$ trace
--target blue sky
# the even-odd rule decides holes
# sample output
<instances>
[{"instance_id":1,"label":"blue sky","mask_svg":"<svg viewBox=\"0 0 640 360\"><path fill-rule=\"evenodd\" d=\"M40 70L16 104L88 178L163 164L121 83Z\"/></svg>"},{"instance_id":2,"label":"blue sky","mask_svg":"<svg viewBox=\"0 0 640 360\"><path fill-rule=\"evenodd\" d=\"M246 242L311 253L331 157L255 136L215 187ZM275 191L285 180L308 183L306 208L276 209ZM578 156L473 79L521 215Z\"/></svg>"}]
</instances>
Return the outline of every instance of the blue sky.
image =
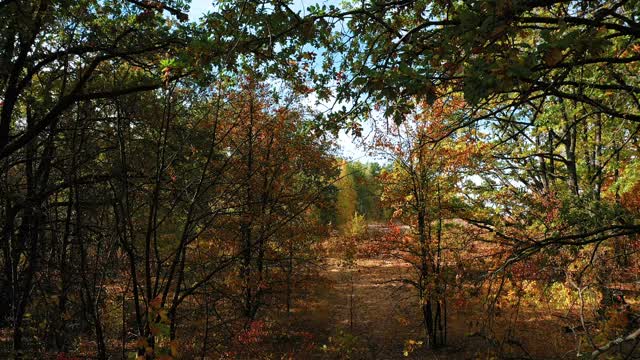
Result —
<instances>
[{"instance_id":1,"label":"blue sky","mask_svg":"<svg viewBox=\"0 0 640 360\"><path fill-rule=\"evenodd\" d=\"M367 155L365 151L356 145L356 141L350 136L341 131L339 135L338 142L341 156L353 160L357 160L365 162L370 161L375 161L377 160ZM192 0L189 13L189 17L191 21L195 21L212 8L212 0ZM322 1L314 0L296 0L292 9L304 12L308 6L315 4L339 5L340 0L326 0Z\"/></svg>"}]
</instances>

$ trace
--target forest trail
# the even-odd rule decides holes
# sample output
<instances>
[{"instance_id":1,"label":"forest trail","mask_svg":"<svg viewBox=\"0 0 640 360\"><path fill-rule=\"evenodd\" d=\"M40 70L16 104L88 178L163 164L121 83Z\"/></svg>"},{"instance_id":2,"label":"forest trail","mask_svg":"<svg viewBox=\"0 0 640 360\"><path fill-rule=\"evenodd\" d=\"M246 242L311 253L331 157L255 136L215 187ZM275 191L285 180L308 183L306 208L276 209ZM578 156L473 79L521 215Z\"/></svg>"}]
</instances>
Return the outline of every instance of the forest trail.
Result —
<instances>
[{"instance_id":1,"label":"forest trail","mask_svg":"<svg viewBox=\"0 0 640 360\"><path fill-rule=\"evenodd\" d=\"M422 318L413 288L393 280L408 276L412 270L409 265L397 259L360 258L350 268L342 260L330 257L325 260L318 280L311 284L297 300L293 310L295 321L292 325L301 330L311 331L317 348L322 350L315 353L314 359L466 359L478 357L478 351L486 350L488 345L485 340L477 336L469 336L473 331L468 322L483 316L477 307L456 308L451 304L448 325L448 346L435 351L420 345L411 349L407 345L409 341L423 341ZM560 358L569 337L561 332L557 320L543 318L526 310L515 334L521 339L526 334L535 335L535 339L547 339L552 332L555 339L552 343L536 341L515 342L507 346L511 353L526 357L535 354L544 358ZM354 325L350 326L351 311ZM353 304L349 304L353 293ZM498 322L507 321L508 316Z\"/></svg>"},{"instance_id":2,"label":"forest trail","mask_svg":"<svg viewBox=\"0 0 640 360\"><path fill-rule=\"evenodd\" d=\"M420 330L420 314L415 309L412 289L392 280L399 278L409 270L407 265L398 260L382 259L358 259L353 266L349 266L339 259L330 258L325 261L321 275L324 281L318 281L308 290L299 317L308 329L316 329L314 335L320 347L328 349L318 358L332 358L339 353L350 352L352 357L368 359L403 359L404 340L419 340L420 334L414 330Z\"/></svg>"},{"instance_id":3,"label":"forest trail","mask_svg":"<svg viewBox=\"0 0 640 360\"><path fill-rule=\"evenodd\" d=\"M328 258L325 262L320 275L321 280L315 282L307 290L294 309L297 326L303 329L310 329L318 347L325 350L319 352L315 358L320 359L419 359L468 358L469 354L462 350L461 344L451 341L451 345L437 352L431 351L423 347L407 348L408 341L423 341L422 328L422 319L417 302L414 289L395 280L405 277L411 272L411 266L397 259L387 259L371 258L359 259L350 267L338 258ZM464 321L454 314L450 314L449 333L459 335L465 334Z\"/></svg>"}]
</instances>

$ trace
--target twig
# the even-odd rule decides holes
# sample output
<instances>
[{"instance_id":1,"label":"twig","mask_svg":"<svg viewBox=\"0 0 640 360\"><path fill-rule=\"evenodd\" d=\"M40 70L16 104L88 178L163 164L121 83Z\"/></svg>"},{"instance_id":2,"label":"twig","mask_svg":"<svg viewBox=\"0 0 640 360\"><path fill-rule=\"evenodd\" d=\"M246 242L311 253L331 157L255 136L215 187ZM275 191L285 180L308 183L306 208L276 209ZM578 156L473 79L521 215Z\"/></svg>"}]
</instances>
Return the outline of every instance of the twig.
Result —
<instances>
[{"instance_id":1,"label":"twig","mask_svg":"<svg viewBox=\"0 0 640 360\"><path fill-rule=\"evenodd\" d=\"M612 346L635 340L640 336L640 328L639 328L633 332L625 337L619 337L609 342L605 345L596 349L596 350L592 352L592 358L596 358L605 352L609 350Z\"/></svg>"}]
</instances>

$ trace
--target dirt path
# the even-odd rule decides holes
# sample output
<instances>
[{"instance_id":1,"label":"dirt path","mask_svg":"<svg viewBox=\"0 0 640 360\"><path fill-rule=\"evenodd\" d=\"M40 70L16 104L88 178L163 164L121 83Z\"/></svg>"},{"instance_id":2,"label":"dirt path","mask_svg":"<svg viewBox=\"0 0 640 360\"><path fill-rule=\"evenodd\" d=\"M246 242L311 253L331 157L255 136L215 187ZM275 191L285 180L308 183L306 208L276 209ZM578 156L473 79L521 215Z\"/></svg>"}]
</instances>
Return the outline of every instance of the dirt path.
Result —
<instances>
[{"instance_id":1,"label":"dirt path","mask_svg":"<svg viewBox=\"0 0 640 360\"><path fill-rule=\"evenodd\" d=\"M319 281L314 283L296 301L295 316L297 329L311 332L320 351L314 354L315 359L463 359L488 357L480 355L487 347L486 340L480 337L470 336L469 319L480 319L483 315L476 310L450 309L448 325L448 346L435 352L424 347L416 349L405 356L405 341L423 339L421 319L414 289L392 280L410 276L411 269L409 265L398 260L380 259L359 259L354 267L345 266L338 259L330 258L326 262ZM549 329L554 333L560 328L553 320L530 317L519 324L518 339L532 339L539 344L539 339L549 339ZM531 352L523 352L516 348L512 349L514 354L531 356L535 358L560 358L559 344L552 342L543 342L543 347L524 344ZM349 304L353 293L353 305Z\"/></svg>"},{"instance_id":2,"label":"dirt path","mask_svg":"<svg viewBox=\"0 0 640 360\"><path fill-rule=\"evenodd\" d=\"M413 290L391 280L400 278L410 271L408 265L396 260L368 259L360 260L352 267L346 266L336 259L328 259L324 271L325 281L315 283L304 298L298 316L306 329L312 329L319 344L326 345L327 351L318 358L335 358L348 352L351 358L374 359L407 359L403 354L406 339L420 340L420 318L415 301Z\"/></svg>"},{"instance_id":3,"label":"dirt path","mask_svg":"<svg viewBox=\"0 0 640 360\"><path fill-rule=\"evenodd\" d=\"M334 289L334 294L326 294L334 297L334 322L348 329L350 325L351 309L353 313L353 328L352 333L362 341L368 352L366 359L379 359L402 358L405 340L413 339L417 340L420 335L410 331L410 329L420 329L420 314L409 311L416 309L413 289L407 288L395 280L405 277L410 270L406 264L397 261L389 260L368 259L357 261L356 266L352 269L341 267L338 261L333 260L328 272L335 282ZM350 305L351 294L353 294L353 304Z\"/></svg>"}]
</instances>

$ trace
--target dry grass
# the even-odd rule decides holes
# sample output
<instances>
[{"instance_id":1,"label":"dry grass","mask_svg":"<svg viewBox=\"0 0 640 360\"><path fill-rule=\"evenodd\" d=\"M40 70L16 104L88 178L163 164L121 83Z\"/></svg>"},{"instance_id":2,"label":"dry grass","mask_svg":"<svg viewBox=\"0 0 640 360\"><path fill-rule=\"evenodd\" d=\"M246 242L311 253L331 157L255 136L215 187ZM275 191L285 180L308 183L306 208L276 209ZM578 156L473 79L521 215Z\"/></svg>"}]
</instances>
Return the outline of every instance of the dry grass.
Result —
<instances>
[{"instance_id":1,"label":"dry grass","mask_svg":"<svg viewBox=\"0 0 640 360\"><path fill-rule=\"evenodd\" d=\"M313 334L317 350L311 354L310 358L323 359L349 358L356 359L433 359L506 358L523 358L550 359L575 357L574 349L575 341L573 335L564 331L562 322L556 317L550 315L542 316L549 311L542 306L533 309L530 304L521 305L516 317L515 309L503 309L494 319L490 330L484 327L484 335L479 331L485 323L481 296L465 301L464 305L449 303L448 346L436 351L422 347L411 352L406 357L404 353L406 340L423 340L422 319L414 289L391 280L410 276L412 268L398 259L380 258L370 258L358 259L352 267L345 266L344 262L335 258L328 258L321 274L322 278L304 292L299 293L289 324L294 329L307 331ZM353 325L350 327L350 296L353 286ZM485 335L491 335L496 339L510 339L496 342Z\"/></svg>"}]
</instances>

